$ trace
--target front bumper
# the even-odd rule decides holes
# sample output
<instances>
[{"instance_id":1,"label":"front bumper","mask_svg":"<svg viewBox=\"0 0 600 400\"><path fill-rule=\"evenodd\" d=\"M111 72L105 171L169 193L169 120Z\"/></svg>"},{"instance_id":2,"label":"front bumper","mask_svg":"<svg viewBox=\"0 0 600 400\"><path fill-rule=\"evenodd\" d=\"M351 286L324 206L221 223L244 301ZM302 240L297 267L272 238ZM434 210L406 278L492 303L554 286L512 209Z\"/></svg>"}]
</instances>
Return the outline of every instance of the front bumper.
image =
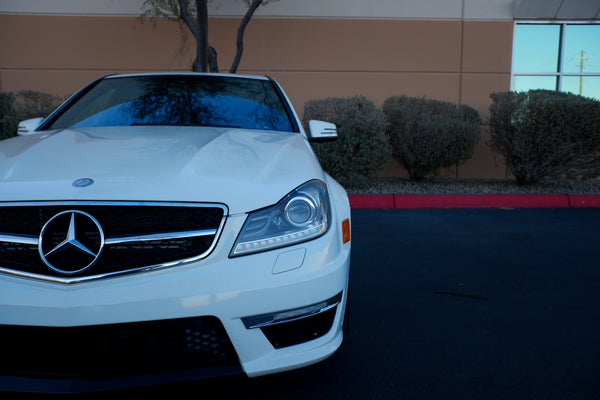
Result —
<instances>
[{"instance_id":1,"label":"front bumper","mask_svg":"<svg viewBox=\"0 0 600 400\"><path fill-rule=\"evenodd\" d=\"M312 241L281 249L242 257L228 258L229 253L245 217L239 215L229 217L213 254L205 259L184 265L132 275L68 285L3 275L0 279L0 326L51 328L61 336L61 328L73 333L74 329L134 324L141 327L148 321L167 321L212 318L220 324L238 363L219 362L202 365L191 363L189 368L162 371L150 368L134 373L107 369L101 374L67 374L50 375L12 371L10 365L1 365L0 390L52 391L57 392L95 390L174 380L201 378L208 375L244 372L251 377L297 368L317 362L331 355L341 345L343 317L346 301L351 245L342 243L340 226L333 225L325 235ZM335 299L319 316L331 318L325 322L321 321L315 340L309 334L290 342L273 340L267 329L279 329L275 336L286 336L284 325L293 332L298 318L266 326L248 326L248 318L259 316L280 316L292 312L306 321L313 317L314 306ZM83 341L83 346L96 346L84 329L81 335L65 334L71 340ZM60 346L41 337L38 346ZM145 334L149 337L156 333L150 326ZM20 348L6 347L18 354ZM152 358L143 363L151 368ZM86 365L94 365L94 360L86 360Z\"/></svg>"}]
</instances>

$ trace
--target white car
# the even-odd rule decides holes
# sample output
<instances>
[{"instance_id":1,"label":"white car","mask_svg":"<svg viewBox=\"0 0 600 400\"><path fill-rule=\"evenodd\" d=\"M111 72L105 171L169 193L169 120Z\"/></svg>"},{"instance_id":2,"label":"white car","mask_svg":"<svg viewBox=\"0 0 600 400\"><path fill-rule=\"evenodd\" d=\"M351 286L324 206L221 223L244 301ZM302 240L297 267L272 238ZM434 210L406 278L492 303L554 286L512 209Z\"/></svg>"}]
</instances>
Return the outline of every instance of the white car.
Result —
<instances>
[{"instance_id":1,"label":"white car","mask_svg":"<svg viewBox=\"0 0 600 400\"><path fill-rule=\"evenodd\" d=\"M309 145L310 140L330 140L337 137L335 125L313 120L306 132L281 87L271 78L220 74L166 73L107 76L88 84L46 119L29 120L20 125L18 137L0 141L0 390L23 391L72 392L150 384L242 372L251 377L307 366L333 354L342 342L347 299L350 258L350 208L346 191L322 169Z\"/></svg>"}]
</instances>

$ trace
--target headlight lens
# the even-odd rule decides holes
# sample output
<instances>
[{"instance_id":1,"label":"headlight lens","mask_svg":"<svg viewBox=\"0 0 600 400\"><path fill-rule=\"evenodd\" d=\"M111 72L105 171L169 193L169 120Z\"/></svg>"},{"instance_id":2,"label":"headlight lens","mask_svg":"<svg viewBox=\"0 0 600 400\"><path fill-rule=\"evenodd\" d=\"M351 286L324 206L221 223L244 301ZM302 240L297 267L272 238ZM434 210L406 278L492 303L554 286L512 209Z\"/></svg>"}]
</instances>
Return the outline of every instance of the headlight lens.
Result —
<instances>
[{"instance_id":1,"label":"headlight lens","mask_svg":"<svg viewBox=\"0 0 600 400\"><path fill-rule=\"evenodd\" d=\"M239 256L269 250L294 244L313 239L325 233L329 227L330 215L329 200L326 185L318 180L312 180L294 190L274 206L251 213L244 224L232 250L230 256Z\"/></svg>"}]
</instances>

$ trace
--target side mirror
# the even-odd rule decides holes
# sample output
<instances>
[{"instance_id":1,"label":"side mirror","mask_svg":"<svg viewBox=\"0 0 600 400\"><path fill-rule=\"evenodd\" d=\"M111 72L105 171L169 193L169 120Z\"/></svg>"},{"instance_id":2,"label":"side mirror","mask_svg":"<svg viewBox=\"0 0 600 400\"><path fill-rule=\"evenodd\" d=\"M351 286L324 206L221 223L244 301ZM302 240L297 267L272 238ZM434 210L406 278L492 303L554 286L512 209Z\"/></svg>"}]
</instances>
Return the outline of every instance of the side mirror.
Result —
<instances>
[{"instance_id":1,"label":"side mirror","mask_svg":"<svg viewBox=\"0 0 600 400\"><path fill-rule=\"evenodd\" d=\"M336 125L332 123L321 121L313 120L309 120L309 131L310 135L309 140L315 142L332 141L337 139L337 132Z\"/></svg>"},{"instance_id":2,"label":"side mirror","mask_svg":"<svg viewBox=\"0 0 600 400\"><path fill-rule=\"evenodd\" d=\"M30 119L23 121L21 121L18 125L18 127L17 134L21 136L29 135L35 133L35 129L37 129L40 125L44 118L32 118L34 119Z\"/></svg>"}]
</instances>

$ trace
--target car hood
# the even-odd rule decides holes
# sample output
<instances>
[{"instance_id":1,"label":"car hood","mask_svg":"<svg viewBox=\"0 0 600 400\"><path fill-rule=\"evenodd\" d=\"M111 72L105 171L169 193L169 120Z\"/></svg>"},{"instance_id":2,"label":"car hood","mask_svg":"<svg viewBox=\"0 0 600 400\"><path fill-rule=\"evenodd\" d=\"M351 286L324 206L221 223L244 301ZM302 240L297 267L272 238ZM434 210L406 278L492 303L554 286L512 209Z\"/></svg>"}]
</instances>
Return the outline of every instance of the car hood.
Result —
<instances>
[{"instance_id":1,"label":"car hood","mask_svg":"<svg viewBox=\"0 0 600 400\"><path fill-rule=\"evenodd\" d=\"M274 204L294 188L311 179L324 179L324 174L305 138L296 133L198 127L171 127L142 126L138 127L110 127L73 129L43 132L28 136L13 138L0 142L0 201L95 200L206 202L227 204L230 214L250 211ZM74 187L74 181L81 178L91 178L95 183L87 187Z\"/></svg>"}]
</instances>

